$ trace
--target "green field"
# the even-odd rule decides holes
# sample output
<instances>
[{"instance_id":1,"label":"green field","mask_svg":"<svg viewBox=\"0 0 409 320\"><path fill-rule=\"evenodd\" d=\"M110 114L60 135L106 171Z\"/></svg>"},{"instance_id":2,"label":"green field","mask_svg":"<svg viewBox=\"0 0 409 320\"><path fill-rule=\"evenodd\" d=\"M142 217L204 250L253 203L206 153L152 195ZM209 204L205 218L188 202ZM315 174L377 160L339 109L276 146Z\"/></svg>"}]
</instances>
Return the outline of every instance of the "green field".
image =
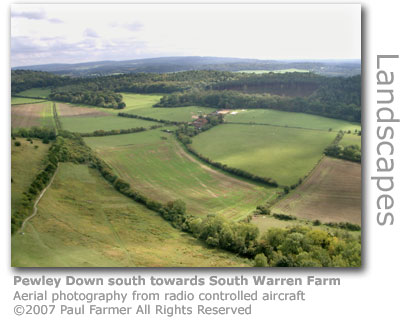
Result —
<instances>
[{"instance_id":1,"label":"green field","mask_svg":"<svg viewBox=\"0 0 409 320\"><path fill-rule=\"evenodd\" d=\"M303 113L287 112L275 110L259 109L255 109L251 110L247 109L248 110L234 110L235 114L229 114L225 116L226 122L239 123L253 123L302 128L322 130L328 131L330 128L332 131L347 130L353 131L356 129L361 130L360 124L356 123L313 115Z\"/></svg>"},{"instance_id":2,"label":"green field","mask_svg":"<svg viewBox=\"0 0 409 320\"><path fill-rule=\"evenodd\" d=\"M11 140L11 176L12 180L11 187L11 207L12 213L19 209L22 198L22 193L28 190L29 187L37 174L43 169L44 165L43 163L50 145L48 144L44 144L40 141L36 139L33 139L33 144L21 138L17 138L16 140ZM15 146L15 142L21 142L21 146Z\"/></svg>"},{"instance_id":3,"label":"green field","mask_svg":"<svg viewBox=\"0 0 409 320\"><path fill-rule=\"evenodd\" d=\"M298 182L299 178L304 178L320 160L324 149L334 140L336 133L311 130L255 125L225 124L211 129L194 137L192 146L198 152L214 161L220 162L235 168L239 168L260 176L274 178L280 185L290 185Z\"/></svg>"},{"instance_id":4,"label":"green field","mask_svg":"<svg viewBox=\"0 0 409 320\"><path fill-rule=\"evenodd\" d=\"M11 105L29 104L38 103L44 102L45 101L40 99L28 98L16 97L12 96L11 99Z\"/></svg>"},{"instance_id":5,"label":"green field","mask_svg":"<svg viewBox=\"0 0 409 320\"><path fill-rule=\"evenodd\" d=\"M62 163L59 167L55 180L39 203L38 214L28 222L23 234L15 234L11 241L12 252L11 263L13 267L172 267L207 267L236 267L251 266L247 259L242 259L223 251L206 247L202 242L174 228L160 216L120 194L101 177L97 171L86 166Z\"/></svg>"},{"instance_id":6,"label":"green field","mask_svg":"<svg viewBox=\"0 0 409 320\"><path fill-rule=\"evenodd\" d=\"M116 173L128 182L136 189L149 197L162 202L181 199L186 203L188 213L203 216L212 213L219 213L231 219L237 220L247 216L259 204L276 195L277 189L255 185L235 178L210 168L188 155L171 134L167 134L158 130L152 130L146 132L116 136L86 138L85 140L107 163L111 165Z\"/></svg>"},{"instance_id":7,"label":"green field","mask_svg":"<svg viewBox=\"0 0 409 320\"><path fill-rule=\"evenodd\" d=\"M27 97L46 98L47 98L50 93L51 93L51 89L47 88L32 88L18 93L18 95Z\"/></svg>"},{"instance_id":8,"label":"green field","mask_svg":"<svg viewBox=\"0 0 409 320\"><path fill-rule=\"evenodd\" d=\"M358 145L361 149L361 136L355 135L357 134L344 134L344 135L339 144L345 147L345 146L354 145Z\"/></svg>"},{"instance_id":9,"label":"green field","mask_svg":"<svg viewBox=\"0 0 409 320\"><path fill-rule=\"evenodd\" d=\"M124 93L122 92L121 94L126 105L126 108L122 110L123 112L130 113L135 110L142 109L150 108L155 104L159 102L162 96L163 95L157 94L144 94L128 93Z\"/></svg>"}]
</instances>

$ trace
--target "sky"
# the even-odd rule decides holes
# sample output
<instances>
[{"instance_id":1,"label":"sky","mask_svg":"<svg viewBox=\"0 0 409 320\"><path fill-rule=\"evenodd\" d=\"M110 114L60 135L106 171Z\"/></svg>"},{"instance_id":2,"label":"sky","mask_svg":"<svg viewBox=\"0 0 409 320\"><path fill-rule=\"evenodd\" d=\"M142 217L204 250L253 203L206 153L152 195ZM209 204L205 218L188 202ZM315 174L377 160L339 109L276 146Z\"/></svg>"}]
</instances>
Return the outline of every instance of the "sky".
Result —
<instances>
[{"instance_id":1,"label":"sky","mask_svg":"<svg viewBox=\"0 0 409 320\"><path fill-rule=\"evenodd\" d=\"M145 58L173 56L207 56L282 60L303 59L361 59L361 5L334 4L328 5L243 5L155 4L122 5L48 4L44 5L22 4L11 5L11 67L55 63L75 63L108 60L125 60Z\"/></svg>"}]
</instances>

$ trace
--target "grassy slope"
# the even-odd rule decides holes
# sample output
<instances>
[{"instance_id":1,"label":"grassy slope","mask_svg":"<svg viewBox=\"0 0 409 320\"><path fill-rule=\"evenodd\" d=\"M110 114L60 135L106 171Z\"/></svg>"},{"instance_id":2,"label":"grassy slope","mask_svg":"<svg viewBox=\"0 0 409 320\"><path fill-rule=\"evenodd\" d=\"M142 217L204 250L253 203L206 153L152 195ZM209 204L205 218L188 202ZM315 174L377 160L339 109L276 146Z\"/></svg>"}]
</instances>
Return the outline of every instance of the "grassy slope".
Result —
<instances>
[{"instance_id":1,"label":"grassy slope","mask_svg":"<svg viewBox=\"0 0 409 320\"><path fill-rule=\"evenodd\" d=\"M230 122L253 123L268 124L280 126L297 127L311 129L323 130L327 131L331 128L333 131L346 130L361 130L360 125L357 123L350 122L302 113L296 113L273 110L260 109L252 110L248 109L244 111L240 111L236 114L230 114L225 117L226 121Z\"/></svg>"},{"instance_id":2,"label":"grassy slope","mask_svg":"<svg viewBox=\"0 0 409 320\"><path fill-rule=\"evenodd\" d=\"M11 149L11 176L13 180L11 184L11 211L14 212L19 208L22 197L22 193L28 190L29 187L35 176L40 172L43 167L43 161L50 146L49 144L43 144L41 141L34 139L32 144L24 139L17 138L16 140L12 140ZM21 146L17 147L13 144L17 141L21 142ZM34 146L39 146L36 150Z\"/></svg>"},{"instance_id":3,"label":"grassy slope","mask_svg":"<svg viewBox=\"0 0 409 320\"><path fill-rule=\"evenodd\" d=\"M164 133L159 130L154 130L146 132L117 136L90 138L85 139L86 143L96 150L101 157L111 165L118 174L133 185L138 190L150 197L162 202L179 199L185 200L189 214L204 215L211 213L219 213L231 219L240 219L248 215L259 204L275 194L277 189L269 188L247 183L211 169L192 158L184 151L172 135ZM166 136L166 141L160 138Z\"/></svg>"},{"instance_id":4,"label":"grassy slope","mask_svg":"<svg viewBox=\"0 0 409 320\"><path fill-rule=\"evenodd\" d=\"M249 266L248 262L224 251L207 248L199 241L187 234L183 233L172 227L156 213L151 211L116 192L96 171L85 166L62 163L53 184L40 202L38 215L29 222L23 235L18 234L12 237L12 266L51 267L131 267L135 266L146 267L164 266L169 267L240 266Z\"/></svg>"},{"instance_id":5,"label":"grassy slope","mask_svg":"<svg viewBox=\"0 0 409 320\"><path fill-rule=\"evenodd\" d=\"M323 150L332 142L335 137L336 133L311 130L283 128L279 127L251 125L226 124L215 127L210 130L200 134L193 139L193 149L215 161L259 175L276 179L279 184L290 185L295 183L309 173L321 158Z\"/></svg>"}]
</instances>

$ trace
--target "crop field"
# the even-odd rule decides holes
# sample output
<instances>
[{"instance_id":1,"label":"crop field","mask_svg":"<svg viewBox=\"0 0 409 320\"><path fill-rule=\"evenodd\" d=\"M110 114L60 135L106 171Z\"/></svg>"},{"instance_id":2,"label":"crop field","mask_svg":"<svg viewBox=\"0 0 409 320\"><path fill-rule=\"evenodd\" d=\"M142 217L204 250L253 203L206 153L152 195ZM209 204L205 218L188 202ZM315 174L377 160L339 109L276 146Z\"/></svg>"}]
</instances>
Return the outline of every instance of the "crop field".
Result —
<instances>
[{"instance_id":1,"label":"crop field","mask_svg":"<svg viewBox=\"0 0 409 320\"><path fill-rule=\"evenodd\" d=\"M280 201L272 208L272 212L283 213L306 219L314 220L317 219L323 222L348 222L361 225L361 165L353 162L337 159L325 157L305 182L284 199Z\"/></svg>"},{"instance_id":2,"label":"crop field","mask_svg":"<svg viewBox=\"0 0 409 320\"><path fill-rule=\"evenodd\" d=\"M30 104L41 103L45 101L45 100L31 98L27 98L17 97L12 96L11 99L11 105L15 105Z\"/></svg>"},{"instance_id":3,"label":"crop field","mask_svg":"<svg viewBox=\"0 0 409 320\"><path fill-rule=\"evenodd\" d=\"M239 168L260 176L273 178L281 185L291 185L298 182L299 178L303 178L311 171L321 158L324 150L335 138L336 132L324 132L320 131L256 125L232 124L224 124L211 129L194 137L192 146L196 151L213 160L235 168Z\"/></svg>"},{"instance_id":4,"label":"crop field","mask_svg":"<svg viewBox=\"0 0 409 320\"><path fill-rule=\"evenodd\" d=\"M11 176L12 180L11 187L11 208L14 213L20 206L23 192L27 191L35 176L40 172L43 167L43 161L50 146L49 144L44 144L40 141L36 139L32 139L33 143L31 143L25 139L18 138L15 140L11 140ZM21 142L21 146L15 146L15 142Z\"/></svg>"},{"instance_id":5,"label":"crop field","mask_svg":"<svg viewBox=\"0 0 409 320\"><path fill-rule=\"evenodd\" d=\"M247 123L268 124L272 125L321 130L328 131L330 128L332 131L347 130L353 131L356 129L361 131L361 126L357 123L334 119L313 115L302 113L294 113L275 110L259 109L251 110L234 110L228 114L227 114L225 118L227 122L236 123Z\"/></svg>"},{"instance_id":6,"label":"crop field","mask_svg":"<svg viewBox=\"0 0 409 320\"><path fill-rule=\"evenodd\" d=\"M203 216L213 213L221 214L228 218L236 220L244 218L259 204L275 196L278 189L252 184L215 170L203 164L188 154L184 150L174 137L159 130L152 130L146 132L116 136L85 138L86 143L94 149L107 163L111 165L117 174L128 182L137 190L158 201L165 202L181 198L186 204L188 213Z\"/></svg>"},{"instance_id":7,"label":"crop field","mask_svg":"<svg viewBox=\"0 0 409 320\"><path fill-rule=\"evenodd\" d=\"M51 89L47 88L32 88L18 93L19 96L29 97L40 98L47 98L50 93L51 93Z\"/></svg>"},{"instance_id":8,"label":"crop field","mask_svg":"<svg viewBox=\"0 0 409 320\"><path fill-rule=\"evenodd\" d=\"M102 108L89 108L81 106L77 106L66 104L57 103L57 110L63 129L74 132L85 133L92 132L98 130L104 130L106 131L120 129L126 129L140 127L148 128L149 127L158 124L155 122L130 118L120 117L104 111Z\"/></svg>"},{"instance_id":9,"label":"crop field","mask_svg":"<svg viewBox=\"0 0 409 320\"><path fill-rule=\"evenodd\" d=\"M355 134L344 134L344 135L339 144L345 147L345 146L354 145L358 145L360 148L361 146L361 136L359 136Z\"/></svg>"},{"instance_id":10,"label":"crop field","mask_svg":"<svg viewBox=\"0 0 409 320\"><path fill-rule=\"evenodd\" d=\"M16 105L11 108L11 126L13 129L18 128L27 128L35 126L53 127L52 102L47 102L31 104Z\"/></svg>"},{"instance_id":11,"label":"crop field","mask_svg":"<svg viewBox=\"0 0 409 320\"><path fill-rule=\"evenodd\" d=\"M101 177L97 171L86 166L62 163L52 185L40 201L38 214L30 220L24 231L24 235L17 234L12 237L12 266L19 267L29 266L36 267L130 267L138 266L153 267L177 267L190 266L236 267L251 266L247 260L217 249L209 249L200 241L174 228L160 216L120 194Z\"/></svg>"}]
</instances>

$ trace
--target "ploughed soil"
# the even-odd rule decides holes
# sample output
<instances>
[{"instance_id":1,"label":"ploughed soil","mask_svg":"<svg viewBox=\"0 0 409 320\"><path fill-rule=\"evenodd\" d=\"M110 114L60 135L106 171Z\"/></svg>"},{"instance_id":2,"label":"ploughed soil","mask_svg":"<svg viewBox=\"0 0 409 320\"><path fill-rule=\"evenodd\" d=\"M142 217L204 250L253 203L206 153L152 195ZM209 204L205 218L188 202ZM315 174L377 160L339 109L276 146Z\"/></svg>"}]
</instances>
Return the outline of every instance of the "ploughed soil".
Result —
<instances>
[{"instance_id":1,"label":"ploughed soil","mask_svg":"<svg viewBox=\"0 0 409 320\"><path fill-rule=\"evenodd\" d=\"M57 103L58 116L63 117L67 117L76 116L87 117L104 116L108 116L112 115L107 112L102 111L95 108L85 107L75 106L61 103Z\"/></svg>"},{"instance_id":2,"label":"ploughed soil","mask_svg":"<svg viewBox=\"0 0 409 320\"><path fill-rule=\"evenodd\" d=\"M279 202L272 208L272 213L279 212L295 216L306 219L314 220L318 219L322 222L348 222L361 225L361 164L327 157L323 159L308 178L296 189L290 193L290 195Z\"/></svg>"}]
</instances>

